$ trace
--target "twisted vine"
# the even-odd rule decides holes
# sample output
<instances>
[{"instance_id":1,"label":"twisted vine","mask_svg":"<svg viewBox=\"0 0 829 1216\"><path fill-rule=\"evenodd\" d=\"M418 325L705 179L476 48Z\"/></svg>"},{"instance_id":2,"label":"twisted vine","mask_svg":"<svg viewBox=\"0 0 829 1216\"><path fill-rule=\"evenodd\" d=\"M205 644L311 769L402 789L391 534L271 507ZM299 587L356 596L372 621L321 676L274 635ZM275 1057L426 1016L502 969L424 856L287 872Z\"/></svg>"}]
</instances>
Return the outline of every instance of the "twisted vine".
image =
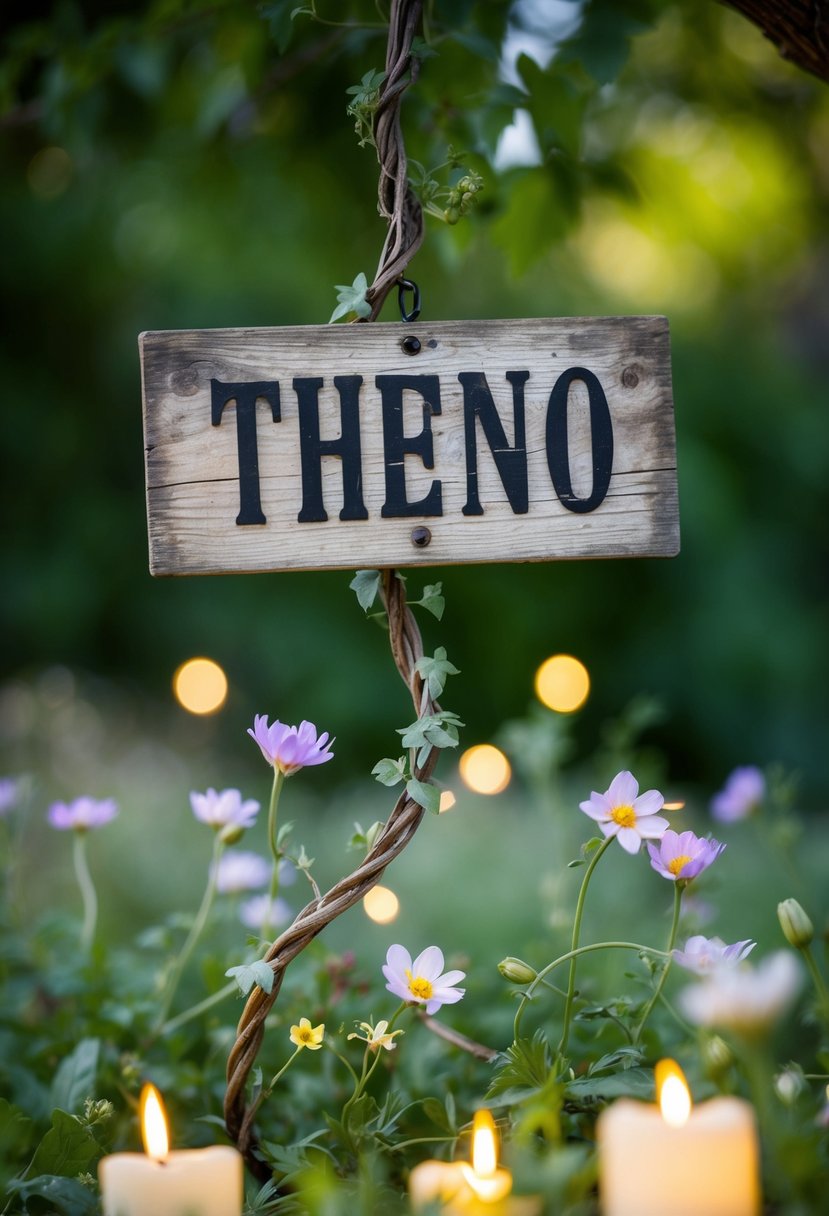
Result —
<instances>
[{"instance_id":1,"label":"twisted vine","mask_svg":"<svg viewBox=\"0 0 829 1216\"><path fill-rule=\"evenodd\" d=\"M418 828L425 811L404 790L370 852L359 866L318 899L314 899L302 909L290 927L272 945L265 957L275 976L270 994L256 986L248 999L237 1027L237 1037L228 1059L224 1112L227 1129L255 1174L266 1177L270 1174L256 1154L257 1142L254 1125L255 1108L246 1104L245 1086L263 1040L265 1020L278 996L287 966L332 921L359 901L379 880L387 866L404 850ZM392 657L410 693L418 718L440 710L415 667L424 653L420 630L407 603L403 583L391 569L384 571L382 593L388 619ZM427 782L438 760L437 749L429 744L412 773L420 781Z\"/></svg>"}]
</instances>

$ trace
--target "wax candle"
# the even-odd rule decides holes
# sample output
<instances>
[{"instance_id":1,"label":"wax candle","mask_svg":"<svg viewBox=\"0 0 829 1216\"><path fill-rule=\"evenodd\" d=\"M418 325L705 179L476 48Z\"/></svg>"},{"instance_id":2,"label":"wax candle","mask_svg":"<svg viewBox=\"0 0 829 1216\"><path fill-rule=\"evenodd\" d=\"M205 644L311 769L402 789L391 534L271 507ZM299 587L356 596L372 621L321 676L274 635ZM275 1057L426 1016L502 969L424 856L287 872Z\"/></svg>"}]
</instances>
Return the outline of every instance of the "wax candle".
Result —
<instances>
[{"instance_id":1,"label":"wax candle","mask_svg":"<svg viewBox=\"0 0 829 1216\"><path fill-rule=\"evenodd\" d=\"M605 1109L597 1123L601 1212L609 1216L757 1216L760 1203L758 1142L753 1110L748 1103L733 1097L718 1097L693 1107L681 1069L672 1061L663 1061L656 1067L660 1106L622 1099Z\"/></svg>"},{"instance_id":2,"label":"wax candle","mask_svg":"<svg viewBox=\"0 0 829 1216\"><path fill-rule=\"evenodd\" d=\"M243 1196L243 1170L241 1156L231 1146L215 1146L201 1149L170 1151L166 1120L158 1091L152 1086L145 1086L141 1100L141 1116L145 1153L121 1153L103 1157L98 1168L104 1216L240 1216Z\"/></svg>"}]
</instances>

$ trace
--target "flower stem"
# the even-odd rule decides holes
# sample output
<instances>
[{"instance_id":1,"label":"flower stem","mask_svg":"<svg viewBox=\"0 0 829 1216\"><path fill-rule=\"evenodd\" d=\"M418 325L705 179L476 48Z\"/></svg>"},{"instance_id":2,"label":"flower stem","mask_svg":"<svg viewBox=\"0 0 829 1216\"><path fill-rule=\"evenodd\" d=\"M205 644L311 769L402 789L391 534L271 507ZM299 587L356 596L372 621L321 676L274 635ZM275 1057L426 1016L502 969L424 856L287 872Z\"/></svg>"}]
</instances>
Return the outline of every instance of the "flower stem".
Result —
<instances>
[{"instance_id":1,"label":"flower stem","mask_svg":"<svg viewBox=\"0 0 829 1216\"><path fill-rule=\"evenodd\" d=\"M541 985L552 988L546 981L546 976L560 965L584 954L606 949L629 949L665 958L665 952L639 943L620 941L611 941L589 944L567 952L548 964L538 973L521 998L514 1022L514 1037L516 1041L519 1036L520 1022L527 1003L532 999L536 987ZM558 989L553 989L566 998L567 994Z\"/></svg>"},{"instance_id":2,"label":"flower stem","mask_svg":"<svg viewBox=\"0 0 829 1216\"><path fill-rule=\"evenodd\" d=\"M228 996L239 990L235 979L228 984L167 1022L161 1028L161 1033L165 1034L185 1024L220 1003Z\"/></svg>"},{"instance_id":3,"label":"flower stem","mask_svg":"<svg viewBox=\"0 0 829 1216\"><path fill-rule=\"evenodd\" d=\"M81 937L81 949L87 955L91 948L96 927L98 906L96 892L87 863L86 852L86 832L77 830L74 834L73 857L75 874L82 896L84 915Z\"/></svg>"},{"instance_id":4,"label":"flower stem","mask_svg":"<svg viewBox=\"0 0 829 1216\"><path fill-rule=\"evenodd\" d=\"M573 928L568 986L566 995L562 1033L558 1048L558 1055L563 1056L567 1049L574 1002L576 971L576 956L575 952L578 948L581 925L587 889L593 873L600 859L615 838L608 835L596 849L584 875L577 902Z\"/></svg>"},{"instance_id":5,"label":"flower stem","mask_svg":"<svg viewBox=\"0 0 829 1216\"><path fill-rule=\"evenodd\" d=\"M271 920L274 913L274 906L279 892L279 869L281 860L278 845L278 807L285 776L281 769L274 765L274 777L270 799L268 817L268 839L273 865L269 890L268 903L260 934L266 940L270 939Z\"/></svg>"},{"instance_id":6,"label":"flower stem","mask_svg":"<svg viewBox=\"0 0 829 1216\"><path fill-rule=\"evenodd\" d=\"M829 991L817 964L810 946L806 945L800 949L809 970L813 981L818 999L818 1003L822 1017L829 1027Z\"/></svg>"},{"instance_id":7,"label":"flower stem","mask_svg":"<svg viewBox=\"0 0 829 1216\"><path fill-rule=\"evenodd\" d=\"M645 1025L655 1004L660 997L662 990L672 963L672 951L674 947L679 923L684 885L675 881L674 892L674 905L672 923L666 952L667 958L656 986L645 1008L634 1033L632 1042L634 1046L638 1045Z\"/></svg>"},{"instance_id":8,"label":"flower stem","mask_svg":"<svg viewBox=\"0 0 829 1216\"><path fill-rule=\"evenodd\" d=\"M161 1029L165 1023L184 969L206 925L215 895L219 861L224 849L224 844L221 839L221 833L217 833L214 840L213 856L208 875L208 880L200 906L191 929L179 954L174 963L162 998L161 1007L156 1023L157 1030Z\"/></svg>"},{"instance_id":9,"label":"flower stem","mask_svg":"<svg viewBox=\"0 0 829 1216\"><path fill-rule=\"evenodd\" d=\"M272 1078L268 1086L262 1089L250 1108L249 1116L251 1123L261 1105L271 1094L276 1085L300 1053L304 1048L303 1044L297 1046L293 1053L279 1070Z\"/></svg>"}]
</instances>

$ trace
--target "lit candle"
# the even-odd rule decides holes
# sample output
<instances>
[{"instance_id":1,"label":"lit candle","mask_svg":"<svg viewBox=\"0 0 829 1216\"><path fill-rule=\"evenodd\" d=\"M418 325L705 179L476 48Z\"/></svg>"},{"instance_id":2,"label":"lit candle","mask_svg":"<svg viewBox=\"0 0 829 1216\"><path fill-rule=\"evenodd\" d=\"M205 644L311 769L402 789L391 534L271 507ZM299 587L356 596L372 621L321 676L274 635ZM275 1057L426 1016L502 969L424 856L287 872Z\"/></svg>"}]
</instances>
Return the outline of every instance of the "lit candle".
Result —
<instances>
[{"instance_id":1,"label":"lit candle","mask_svg":"<svg viewBox=\"0 0 829 1216\"><path fill-rule=\"evenodd\" d=\"M166 1118L160 1096L154 1086L146 1085L142 1091L140 1107L144 1153L121 1153L103 1157L98 1168L103 1204L103 1216L240 1216L243 1196L243 1169L241 1156L230 1145L170 1152Z\"/></svg>"},{"instance_id":2,"label":"lit candle","mask_svg":"<svg viewBox=\"0 0 829 1216\"><path fill-rule=\"evenodd\" d=\"M508 1170L498 1166L497 1135L494 1121L488 1109L475 1112L473 1123L471 1163L430 1161L423 1162L412 1170L409 1180L409 1195L414 1210L418 1211L430 1204L439 1203L445 1216L535 1216L539 1209L539 1200L532 1196L511 1196L512 1176Z\"/></svg>"},{"instance_id":3,"label":"lit candle","mask_svg":"<svg viewBox=\"0 0 829 1216\"><path fill-rule=\"evenodd\" d=\"M733 1097L718 1097L692 1108L689 1091L680 1067L668 1059L656 1065L658 1106L621 1099L602 1112L597 1124L601 1210L604 1216L720 1216L757 1216L760 1203L758 1142L753 1110L748 1103Z\"/></svg>"}]
</instances>

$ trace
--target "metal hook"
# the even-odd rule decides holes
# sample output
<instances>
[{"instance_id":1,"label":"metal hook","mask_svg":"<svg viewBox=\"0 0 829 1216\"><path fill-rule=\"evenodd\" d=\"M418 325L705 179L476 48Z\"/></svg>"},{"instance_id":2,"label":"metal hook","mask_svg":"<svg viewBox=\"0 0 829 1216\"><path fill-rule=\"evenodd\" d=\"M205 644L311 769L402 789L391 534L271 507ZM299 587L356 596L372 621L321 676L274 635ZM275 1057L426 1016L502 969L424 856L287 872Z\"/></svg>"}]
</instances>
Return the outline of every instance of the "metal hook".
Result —
<instances>
[{"instance_id":1,"label":"metal hook","mask_svg":"<svg viewBox=\"0 0 829 1216\"><path fill-rule=\"evenodd\" d=\"M420 289L415 282L401 277L398 281L398 301L400 309L402 323L409 323L417 320L421 311L421 300ZM412 307L410 311L406 310L405 296L407 291L412 291Z\"/></svg>"}]
</instances>

